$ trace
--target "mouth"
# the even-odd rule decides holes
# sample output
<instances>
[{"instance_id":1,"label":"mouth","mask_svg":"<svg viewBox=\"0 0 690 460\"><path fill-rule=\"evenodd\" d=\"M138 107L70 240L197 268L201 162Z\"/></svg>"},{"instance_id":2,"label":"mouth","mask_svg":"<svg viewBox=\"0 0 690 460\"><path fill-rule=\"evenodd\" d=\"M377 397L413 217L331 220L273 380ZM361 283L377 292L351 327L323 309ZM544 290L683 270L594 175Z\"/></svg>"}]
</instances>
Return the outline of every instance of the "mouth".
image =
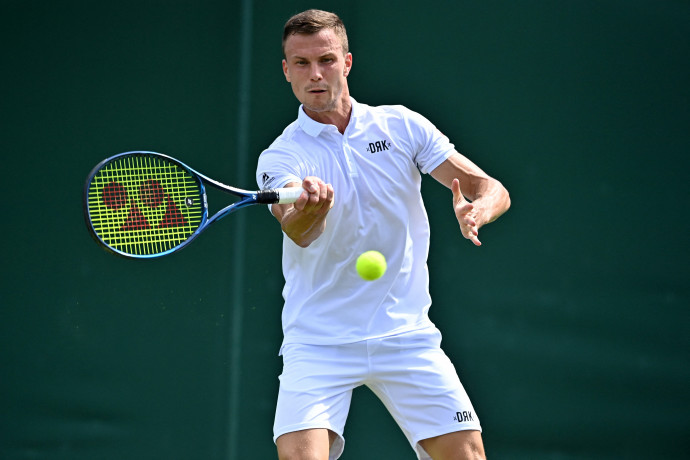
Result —
<instances>
[{"instance_id":1,"label":"mouth","mask_svg":"<svg viewBox=\"0 0 690 460\"><path fill-rule=\"evenodd\" d=\"M311 88L306 90L311 94L321 94L326 93L326 89L320 88Z\"/></svg>"}]
</instances>

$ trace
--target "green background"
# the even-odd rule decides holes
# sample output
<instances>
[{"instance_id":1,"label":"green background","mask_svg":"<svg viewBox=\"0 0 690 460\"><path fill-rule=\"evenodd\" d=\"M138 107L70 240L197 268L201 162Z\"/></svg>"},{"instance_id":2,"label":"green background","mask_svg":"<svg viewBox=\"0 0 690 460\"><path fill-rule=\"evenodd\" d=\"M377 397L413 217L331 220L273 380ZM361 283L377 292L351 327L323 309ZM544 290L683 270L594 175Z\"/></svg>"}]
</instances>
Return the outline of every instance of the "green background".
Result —
<instances>
[{"instance_id":1,"label":"green background","mask_svg":"<svg viewBox=\"0 0 690 460\"><path fill-rule=\"evenodd\" d=\"M256 156L296 117L297 103L280 70L280 39L283 23L291 14L314 6L339 12L348 27L354 64L349 80L352 94L366 104L403 104L427 116L467 155L509 188L514 206L500 221L481 230L481 249L461 239L451 209L451 193L427 177L423 186L432 228L430 263L433 319L444 333L444 347L451 356L482 420L487 453L493 459L682 459L690 452L689 344L688 175L690 144L690 2L677 0L449 1L322 1L119 0L115 2L4 0L2 4L2 130L4 231L0 320L0 459L275 459L271 428L280 367L280 227L264 208L250 208L217 225L182 252L159 260L131 261L108 255L91 240L82 220L82 184L91 167L103 158L126 150L153 150L175 156L215 179L253 189ZM415 458L396 424L367 389L357 389L347 425L345 460ZM225 196L210 195L211 208L224 204Z\"/></svg>"}]
</instances>

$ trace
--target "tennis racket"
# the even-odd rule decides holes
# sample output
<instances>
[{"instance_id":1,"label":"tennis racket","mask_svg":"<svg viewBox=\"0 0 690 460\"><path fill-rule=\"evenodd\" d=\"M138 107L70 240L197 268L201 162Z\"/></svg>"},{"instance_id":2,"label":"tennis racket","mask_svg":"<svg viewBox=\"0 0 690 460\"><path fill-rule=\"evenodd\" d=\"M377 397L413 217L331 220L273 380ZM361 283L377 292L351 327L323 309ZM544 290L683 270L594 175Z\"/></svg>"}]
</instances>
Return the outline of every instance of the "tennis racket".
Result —
<instances>
[{"instance_id":1,"label":"tennis racket","mask_svg":"<svg viewBox=\"0 0 690 460\"><path fill-rule=\"evenodd\" d=\"M152 258L170 254L186 246L210 225L237 210L255 204L294 203L304 190L300 187L272 189L260 191L248 191L226 185L209 178L171 157L154 152L134 151L122 153L106 159L94 167L88 176L84 190L84 213L88 229L97 242L112 253L131 258ZM205 184L239 197L238 201L222 209L209 218Z\"/></svg>"}]
</instances>

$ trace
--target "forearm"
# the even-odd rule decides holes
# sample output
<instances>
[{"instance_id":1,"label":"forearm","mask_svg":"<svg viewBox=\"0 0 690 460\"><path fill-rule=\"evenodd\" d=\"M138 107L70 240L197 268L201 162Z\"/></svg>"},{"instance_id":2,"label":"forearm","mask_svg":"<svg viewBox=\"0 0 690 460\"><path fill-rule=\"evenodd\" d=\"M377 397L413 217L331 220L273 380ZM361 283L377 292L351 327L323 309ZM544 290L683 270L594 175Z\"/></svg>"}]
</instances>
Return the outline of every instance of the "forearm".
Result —
<instances>
[{"instance_id":1,"label":"forearm","mask_svg":"<svg viewBox=\"0 0 690 460\"><path fill-rule=\"evenodd\" d=\"M500 182L490 176L464 156L456 152L430 173L435 179L450 189L452 184L455 179L459 180L462 195L472 202L474 209L474 215L478 227L494 221L510 208L510 198L507 190Z\"/></svg>"},{"instance_id":2,"label":"forearm","mask_svg":"<svg viewBox=\"0 0 690 460\"><path fill-rule=\"evenodd\" d=\"M290 207L283 212L281 218L279 219L283 232L296 244L301 247L307 247L323 233L326 227L326 215L316 215L303 212L290 205Z\"/></svg>"},{"instance_id":3,"label":"forearm","mask_svg":"<svg viewBox=\"0 0 690 460\"><path fill-rule=\"evenodd\" d=\"M315 241L326 230L326 218L333 205L334 193L332 186L315 177L304 178L302 184L295 182L286 185L290 187L301 187L305 190L294 204L272 204L272 212L281 225L283 232L294 242L299 246L305 248Z\"/></svg>"},{"instance_id":4,"label":"forearm","mask_svg":"<svg viewBox=\"0 0 690 460\"><path fill-rule=\"evenodd\" d=\"M508 210L511 204L510 196L506 188L497 180L493 179L486 180L485 187L475 195L472 203L477 212L475 220L478 228L486 224L493 222Z\"/></svg>"},{"instance_id":5,"label":"forearm","mask_svg":"<svg viewBox=\"0 0 690 460\"><path fill-rule=\"evenodd\" d=\"M508 210L510 206L510 197L505 187L497 180L491 177L468 159L456 152L430 172L432 176L441 183L451 189L453 196L453 208L463 236L471 241L478 247L482 244L478 238L478 232L479 228L495 220Z\"/></svg>"}]
</instances>

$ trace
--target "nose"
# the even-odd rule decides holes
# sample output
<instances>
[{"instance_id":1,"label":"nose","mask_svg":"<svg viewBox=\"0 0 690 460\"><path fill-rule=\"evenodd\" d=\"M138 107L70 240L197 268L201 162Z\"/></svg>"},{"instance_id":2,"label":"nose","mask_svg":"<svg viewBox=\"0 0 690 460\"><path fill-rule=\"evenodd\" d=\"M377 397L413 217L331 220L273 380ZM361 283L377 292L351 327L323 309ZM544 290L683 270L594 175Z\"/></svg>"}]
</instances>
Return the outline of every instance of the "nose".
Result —
<instances>
[{"instance_id":1,"label":"nose","mask_svg":"<svg viewBox=\"0 0 690 460\"><path fill-rule=\"evenodd\" d=\"M310 72L310 79L313 81L318 81L322 79L322 75L320 67L319 68L318 63L314 63L311 67Z\"/></svg>"}]
</instances>

